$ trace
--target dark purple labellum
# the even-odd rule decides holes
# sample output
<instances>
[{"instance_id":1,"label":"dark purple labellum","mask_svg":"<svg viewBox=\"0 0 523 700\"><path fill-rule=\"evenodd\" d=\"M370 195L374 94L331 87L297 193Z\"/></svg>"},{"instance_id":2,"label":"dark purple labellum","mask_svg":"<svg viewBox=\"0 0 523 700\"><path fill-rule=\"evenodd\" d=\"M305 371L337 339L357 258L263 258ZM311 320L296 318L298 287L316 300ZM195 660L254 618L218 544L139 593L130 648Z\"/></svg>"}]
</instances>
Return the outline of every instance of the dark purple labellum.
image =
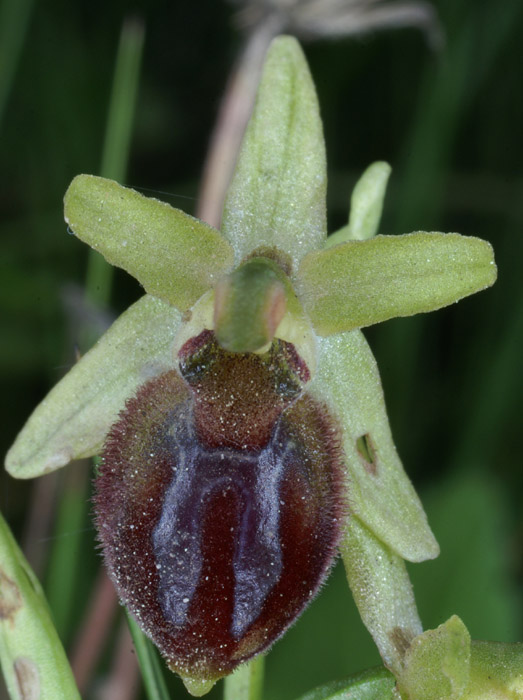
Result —
<instances>
[{"instance_id":1,"label":"dark purple labellum","mask_svg":"<svg viewBox=\"0 0 523 700\"><path fill-rule=\"evenodd\" d=\"M343 510L340 457L337 433L326 407L302 391L309 372L291 344L276 340L267 355L235 354L221 350L207 330L180 350L180 375L174 370L146 383L129 402L108 436L96 486L95 501L99 534L109 570L123 601L167 659L170 667L186 677L202 680L216 680L275 641L294 620L318 590L334 559Z\"/></svg>"}]
</instances>

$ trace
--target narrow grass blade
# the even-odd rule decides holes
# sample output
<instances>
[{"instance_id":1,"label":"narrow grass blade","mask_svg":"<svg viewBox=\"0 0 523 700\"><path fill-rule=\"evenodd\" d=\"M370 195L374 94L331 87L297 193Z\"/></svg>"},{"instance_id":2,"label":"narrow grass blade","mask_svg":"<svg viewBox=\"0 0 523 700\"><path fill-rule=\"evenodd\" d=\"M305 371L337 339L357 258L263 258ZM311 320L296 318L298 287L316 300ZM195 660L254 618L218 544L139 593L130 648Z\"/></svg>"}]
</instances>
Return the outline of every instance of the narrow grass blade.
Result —
<instances>
[{"instance_id":1,"label":"narrow grass blade","mask_svg":"<svg viewBox=\"0 0 523 700\"><path fill-rule=\"evenodd\" d=\"M0 126L10 92L13 80L22 50L26 33L35 0L3 0L0 6Z\"/></svg>"},{"instance_id":2,"label":"narrow grass blade","mask_svg":"<svg viewBox=\"0 0 523 700\"><path fill-rule=\"evenodd\" d=\"M143 23L136 19L129 19L123 23L117 55L102 158L101 175L120 182L124 180L128 161L139 79L145 32ZM86 292L89 300L105 306L109 301L113 271L111 267L100 254L93 251L89 254L86 284Z\"/></svg>"},{"instance_id":3,"label":"narrow grass blade","mask_svg":"<svg viewBox=\"0 0 523 700\"><path fill-rule=\"evenodd\" d=\"M127 613L127 618L139 662L143 681L147 696L147 700L170 700L170 696L168 692L157 651L141 631L133 617Z\"/></svg>"}]
</instances>

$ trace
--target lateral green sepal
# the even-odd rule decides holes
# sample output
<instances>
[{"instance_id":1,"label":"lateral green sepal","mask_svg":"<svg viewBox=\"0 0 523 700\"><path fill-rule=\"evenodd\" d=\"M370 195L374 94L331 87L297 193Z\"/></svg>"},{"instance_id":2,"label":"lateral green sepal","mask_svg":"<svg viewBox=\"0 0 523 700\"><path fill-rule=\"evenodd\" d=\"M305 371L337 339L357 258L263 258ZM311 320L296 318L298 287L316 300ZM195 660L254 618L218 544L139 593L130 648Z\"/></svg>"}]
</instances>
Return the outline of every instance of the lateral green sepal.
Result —
<instances>
[{"instance_id":1,"label":"lateral green sepal","mask_svg":"<svg viewBox=\"0 0 523 700\"><path fill-rule=\"evenodd\" d=\"M404 470L395 448L388 421L380 378L376 362L362 332L353 331L326 338L319 338L320 353L316 378L310 389L324 397L336 416L342 430L342 441L348 475L348 497L350 510L380 539L402 558L416 562L437 557L439 547L430 529L421 503Z\"/></svg>"},{"instance_id":2,"label":"lateral green sepal","mask_svg":"<svg viewBox=\"0 0 523 700\"><path fill-rule=\"evenodd\" d=\"M294 38L283 36L274 40L268 51L254 109L244 139L233 179L228 191L222 223L222 233L234 246L237 263L258 246L276 246L291 257L296 266L301 257L311 250L321 248L326 237L326 160L322 128L315 88L302 50Z\"/></svg>"},{"instance_id":3,"label":"lateral green sepal","mask_svg":"<svg viewBox=\"0 0 523 700\"><path fill-rule=\"evenodd\" d=\"M90 175L78 175L71 183L64 198L66 222L73 233L103 255L108 262L124 269L138 279L146 291L183 311L193 305L232 265L233 253L231 247L216 229L158 200L144 196L111 180Z\"/></svg>"},{"instance_id":4,"label":"lateral green sepal","mask_svg":"<svg viewBox=\"0 0 523 700\"><path fill-rule=\"evenodd\" d=\"M15 478L32 478L66 465L72 460L97 454L102 447L107 433L128 398L132 396L143 382L173 367L172 346L175 334L182 317L175 308L152 296L145 295L125 312L52 390L31 415L6 457L6 469Z\"/></svg>"},{"instance_id":5,"label":"lateral green sepal","mask_svg":"<svg viewBox=\"0 0 523 700\"><path fill-rule=\"evenodd\" d=\"M421 623L417 611L411 584L406 569L404 560L377 538L357 517L353 516L348 523L340 545L340 549L349 585L362 620L376 643L384 663L396 676L402 671L404 655L410 644L422 631Z\"/></svg>"},{"instance_id":6,"label":"lateral green sepal","mask_svg":"<svg viewBox=\"0 0 523 700\"><path fill-rule=\"evenodd\" d=\"M8 692L13 700L20 698L50 700L80 700L80 696L68 661L51 618L50 612L41 587L33 572L15 541L4 519L0 513L0 661Z\"/></svg>"},{"instance_id":7,"label":"lateral green sepal","mask_svg":"<svg viewBox=\"0 0 523 700\"><path fill-rule=\"evenodd\" d=\"M309 253L301 262L296 283L297 291L316 331L321 335L328 335L366 326L400 316L407 316L440 308L492 285L497 274L491 245L483 240L454 233L447 234L419 232L400 236L379 236L363 241L351 241L322 251Z\"/></svg>"}]
</instances>

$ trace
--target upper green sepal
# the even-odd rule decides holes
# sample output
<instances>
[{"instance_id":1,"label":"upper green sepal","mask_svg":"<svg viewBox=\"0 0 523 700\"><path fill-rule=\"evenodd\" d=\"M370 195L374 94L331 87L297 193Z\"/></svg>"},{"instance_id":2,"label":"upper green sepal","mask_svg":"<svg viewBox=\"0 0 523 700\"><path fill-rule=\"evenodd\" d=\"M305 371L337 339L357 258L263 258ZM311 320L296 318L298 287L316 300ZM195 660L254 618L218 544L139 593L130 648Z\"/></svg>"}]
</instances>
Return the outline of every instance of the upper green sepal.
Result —
<instances>
[{"instance_id":1,"label":"upper green sepal","mask_svg":"<svg viewBox=\"0 0 523 700\"><path fill-rule=\"evenodd\" d=\"M321 335L328 335L366 326L400 316L407 316L440 308L494 284L497 274L492 247L482 239L452 234L419 232L400 236L379 236L363 241L350 241L322 251L309 253L302 261L298 272L297 291L316 331Z\"/></svg>"},{"instance_id":2,"label":"upper green sepal","mask_svg":"<svg viewBox=\"0 0 523 700\"><path fill-rule=\"evenodd\" d=\"M230 269L233 259L232 248L216 229L158 200L146 197L111 180L89 175L79 175L71 182L64 199L66 222L73 233L103 255L109 263L121 267L138 279L147 292L166 301L182 311L190 307Z\"/></svg>"},{"instance_id":3,"label":"upper green sepal","mask_svg":"<svg viewBox=\"0 0 523 700\"><path fill-rule=\"evenodd\" d=\"M268 51L253 113L246 132L233 179L228 191L222 224L222 232L234 247L238 262L259 246L276 246L291 257L296 267L300 258L308 252L322 247L326 236L326 159L322 128L315 88L303 53L296 39L285 36L274 39Z\"/></svg>"},{"instance_id":4,"label":"upper green sepal","mask_svg":"<svg viewBox=\"0 0 523 700\"><path fill-rule=\"evenodd\" d=\"M181 320L181 314L170 305L149 295L145 295L125 312L52 390L33 412L6 457L6 469L15 478L32 478L65 465L74 459L96 455L102 447L109 429L125 405L125 401L135 393L140 384L173 366L172 343Z\"/></svg>"},{"instance_id":5,"label":"upper green sepal","mask_svg":"<svg viewBox=\"0 0 523 700\"><path fill-rule=\"evenodd\" d=\"M81 700L73 674L53 623L47 603L39 583L17 544L0 513L0 661L10 698L28 700L36 699Z\"/></svg>"}]
</instances>

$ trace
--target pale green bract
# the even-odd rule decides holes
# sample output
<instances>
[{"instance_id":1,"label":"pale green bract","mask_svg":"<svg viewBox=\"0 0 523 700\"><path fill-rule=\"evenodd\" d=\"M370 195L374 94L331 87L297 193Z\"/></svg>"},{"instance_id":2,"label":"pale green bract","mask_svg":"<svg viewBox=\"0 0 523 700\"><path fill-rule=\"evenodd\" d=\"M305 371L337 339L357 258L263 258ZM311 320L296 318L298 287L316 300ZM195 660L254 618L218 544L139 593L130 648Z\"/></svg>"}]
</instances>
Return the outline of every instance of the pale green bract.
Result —
<instances>
[{"instance_id":1,"label":"pale green bract","mask_svg":"<svg viewBox=\"0 0 523 700\"><path fill-rule=\"evenodd\" d=\"M204 328L214 330L219 341L232 352L262 352L275 337L293 344L313 377L307 390L326 403L338 426L346 474L346 501L353 518L343 528L342 554L355 600L387 666L401 679L408 700L419 700L433 689L417 688L424 659L423 645L433 637L424 637L403 559L416 562L435 557L439 550L418 498L400 462L390 433L379 375L374 358L359 328L388 319L436 309L493 284L497 273L490 244L456 234L416 233L400 236L376 236L390 167L382 162L371 165L353 191L349 224L328 240L325 210L325 150L315 89L302 51L294 39L280 36L269 49L257 99L225 205L222 233L178 210L105 179L83 174L74 179L65 197L66 220L73 233L138 279L148 293L125 313L47 396L29 419L6 458L7 470L17 478L34 477L62 466L73 459L96 454L126 401L150 378L177 366L175 351ZM465 686L461 656L454 653L452 637L437 659L452 655L455 693ZM241 688L254 666L229 681ZM371 686L360 685L359 698L373 698ZM409 664L405 672L405 653L414 640ZM512 670L505 683L516 683ZM380 688L390 690L389 677ZM191 688L196 695L208 688Z\"/></svg>"},{"instance_id":2,"label":"pale green bract","mask_svg":"<svg viewBox=\"0 0 523 700\"><path fill-rule=\"evenodd\" d=\"M41 587L19 548L0 513L0 661L10 698L49 700L81 700L63 648L57 634Z\"/></svg>"}]
</instances>

